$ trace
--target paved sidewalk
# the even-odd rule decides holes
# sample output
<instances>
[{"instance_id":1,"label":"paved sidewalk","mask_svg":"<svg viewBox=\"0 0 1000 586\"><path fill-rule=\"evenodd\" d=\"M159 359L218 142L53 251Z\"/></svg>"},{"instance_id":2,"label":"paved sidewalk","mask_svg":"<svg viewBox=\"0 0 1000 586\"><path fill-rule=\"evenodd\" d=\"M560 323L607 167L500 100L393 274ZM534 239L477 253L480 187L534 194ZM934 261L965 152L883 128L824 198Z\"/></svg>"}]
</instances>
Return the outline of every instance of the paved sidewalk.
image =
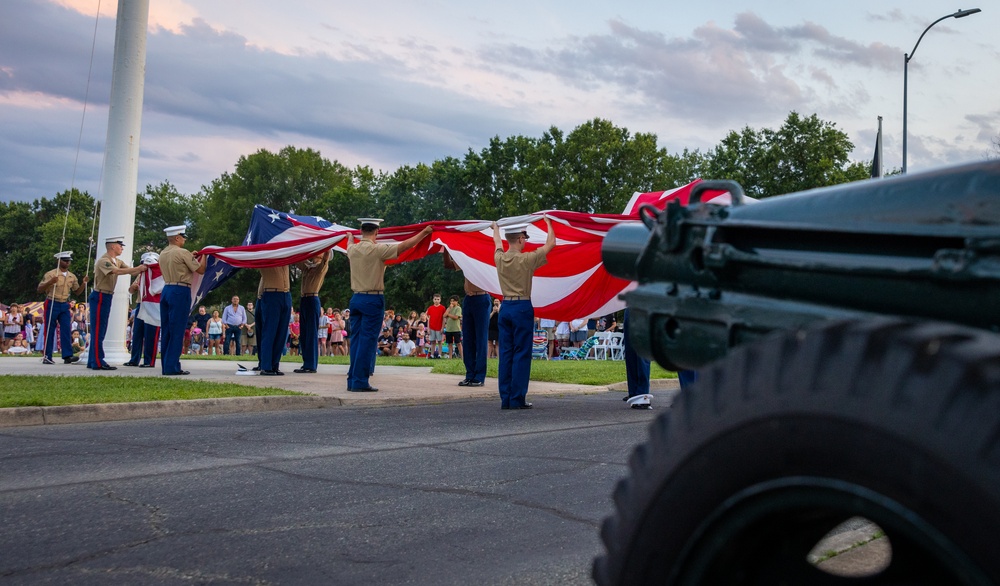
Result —
<instances>
[{"instance_id":1,"label":"paved sidewalk","mask_svg":"<svg viewBox=\"0 0 1000 586\"><path fill-rule=\"evenodd\" d=\"M499 409L499 397L496 379L488 379L482 388L457 387L463 376L431 373L431 367L378 366L370 384L380 389L378 393L353 393L346 390L347 365L319 365L317 374L294 374L297 363L281 364L286 376L237 376L237 362L187 359L182 366L192 374L178 379L223 382L260 387L274 387L306 393L311 396L277 396L48 407L32 407L0 409L0 427L211 414L290 409L322 408L326 407L399 405L464 400L495 400ZM64 376L161 376L158 368L119 367L116 371L93 371L79 365L43 365L38 358L0 359L0 374ZM529 387L528 400L544 400L545 396L595 393L623 389L624 385L596 386L532 381ZM654 389L675 392L679 388L676 379L655 381ZM240 363L249 368L256 365L252 358Z\"/></svg>"}]
</instances>

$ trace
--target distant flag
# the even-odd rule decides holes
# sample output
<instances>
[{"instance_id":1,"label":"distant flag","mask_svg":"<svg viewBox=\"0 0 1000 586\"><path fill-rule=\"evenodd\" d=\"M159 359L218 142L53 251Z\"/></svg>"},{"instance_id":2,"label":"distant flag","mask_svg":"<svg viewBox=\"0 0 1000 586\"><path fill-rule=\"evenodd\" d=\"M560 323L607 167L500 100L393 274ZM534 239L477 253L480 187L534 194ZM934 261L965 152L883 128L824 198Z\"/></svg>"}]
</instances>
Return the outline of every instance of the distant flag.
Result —
<instances>
[{"instance_id":1,"label":"distant flag","mask_svg":"<svg viewBox=\"0 0 1000 586\"><path fill-rule=\"evenodd\" d=\"M878 131L876 141L875 151L870 171L870 175L872 179L883 177L882 164L882 116L878 116Z\"/></svg>"}]
</instances>

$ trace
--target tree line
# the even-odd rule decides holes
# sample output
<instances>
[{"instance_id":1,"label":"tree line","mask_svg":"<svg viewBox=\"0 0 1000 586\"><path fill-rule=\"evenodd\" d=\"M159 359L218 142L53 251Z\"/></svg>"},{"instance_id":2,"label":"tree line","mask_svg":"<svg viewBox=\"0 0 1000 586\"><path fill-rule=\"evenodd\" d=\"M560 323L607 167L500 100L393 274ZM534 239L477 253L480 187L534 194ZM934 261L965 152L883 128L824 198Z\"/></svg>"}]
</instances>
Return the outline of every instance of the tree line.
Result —
<instances>
[{"instance_id":1,"label":"tree line","mask_svg":"<svg viewBox=\"0 0 1000 586\"><path fill-rule=\"evenodd\" d=\"M658 146L656 134L634 133L599 117L584 123L567 133L553 126L538 137L494 137L478 152L470 148L463 158L448 157L429 164L405 165L390 174L363 166L350 167L323 157L318 151L288 146L275 153L263 149L239 158L232 173L225 173L193 194L182 194L168 181L148 186L137 198L133 261L144 251L165 248L164 226L187 223L190 247L240 245L255 204L302 215L316 215L350 226L356 217L380 216L393 226L445 219L495 219L549 209L620 214L634 192L670 189L699 178L736 179L750 196L760 198L868 178L868 164L848 160L854 145L834 123L792 111L778 129L748 127L730 132L714 149L670 153ZM8 250L0 259L0 302L36 300L35 289L43 273L54 267L65 224L65 248L75 251L74 271L84 272L88 251L92 259L104 251L89 241L100 213L94 197L83 191L70 190L32 202L0 202L0 237ZM460 293L463 278L432 258L390 268L386 284L387 304L401 309L424 307L433 292ZM346 304L350 296L348 265L343 255L335 255L323 289L324 305ZM224 303L235 293L245 301L255 297L258 272L245 269L203 301L208 305ZM298 285L293 270L293 299Z\"/></svg>"}]
</instances>

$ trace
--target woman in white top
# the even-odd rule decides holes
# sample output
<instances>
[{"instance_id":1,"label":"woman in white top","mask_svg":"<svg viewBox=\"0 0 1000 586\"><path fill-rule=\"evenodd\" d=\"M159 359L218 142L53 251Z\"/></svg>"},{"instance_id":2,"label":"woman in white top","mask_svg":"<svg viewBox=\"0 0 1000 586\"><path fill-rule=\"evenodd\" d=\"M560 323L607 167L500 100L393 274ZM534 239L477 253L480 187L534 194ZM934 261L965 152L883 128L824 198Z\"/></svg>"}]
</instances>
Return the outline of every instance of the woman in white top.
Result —
<instances>
[{"instance_id":1,"label":"woman in white top","mask_svg":"<svg viewBox=\"0 0 1000 586\"><path fill-rule=\"evenodd\" d=\"M15 338L22 333L23 327L23 318L18 304L14 303L9 308L3 320L4 326L3 344L2 351L6 352L11 346Z\"/></svg>"},{"instance_id":2,"label":"woman in white top","mask_svg":"<svg viewBox=\"0 0 1000 586\"><path fill-rule=\"evenodd\" d=\"M209 343L209 347L208 354L222 355L222 343L223 323L217 310L213 313L207 324Z\"/></svg>"}]
</instances>

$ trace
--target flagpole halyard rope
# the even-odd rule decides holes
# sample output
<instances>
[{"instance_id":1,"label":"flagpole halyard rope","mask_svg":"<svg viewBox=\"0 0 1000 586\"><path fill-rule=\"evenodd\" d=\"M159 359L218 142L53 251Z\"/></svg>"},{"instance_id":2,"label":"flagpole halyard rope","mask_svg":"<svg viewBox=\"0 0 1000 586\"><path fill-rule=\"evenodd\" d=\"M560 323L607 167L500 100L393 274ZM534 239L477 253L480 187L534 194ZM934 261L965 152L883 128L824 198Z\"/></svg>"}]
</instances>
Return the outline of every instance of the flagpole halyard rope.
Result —
<instances>
[{"instance_id":1,"label":"flagpole halyard rope","mask_svg":"<svg viewBox=\"0 0 1000 586\"><path fill-rule=\"evenodd\" d=\"M75 187L75 180L81 148L87 110L89 102L89 92L92 76L94 57L96 50L96 40L100 18L101 6L100 0L98 0L92 42L80 127L71 176L71 185L68 194L63 228L59 245L59 252L64 251L73 194ZM46 316L44 301L42 312L44 323L43 341L42 345L44 358L46 342L53 326L51 317L54 312L54 295L55 287L53 286L48 296L50 310ZM97 209L98 205L95 198L94 215L91 231L87 265L85 276L89 274L90 262L90 256L93 249L94 232L96 228ZM56 259L56 269L59 269L59 260ZM101 178L103 179L103 161ZM100 183L97 191L100 193ZM87 293L86 286L83 293ZM53 339L53 353L55 344Z\"/></svg>"}]
</instances>

